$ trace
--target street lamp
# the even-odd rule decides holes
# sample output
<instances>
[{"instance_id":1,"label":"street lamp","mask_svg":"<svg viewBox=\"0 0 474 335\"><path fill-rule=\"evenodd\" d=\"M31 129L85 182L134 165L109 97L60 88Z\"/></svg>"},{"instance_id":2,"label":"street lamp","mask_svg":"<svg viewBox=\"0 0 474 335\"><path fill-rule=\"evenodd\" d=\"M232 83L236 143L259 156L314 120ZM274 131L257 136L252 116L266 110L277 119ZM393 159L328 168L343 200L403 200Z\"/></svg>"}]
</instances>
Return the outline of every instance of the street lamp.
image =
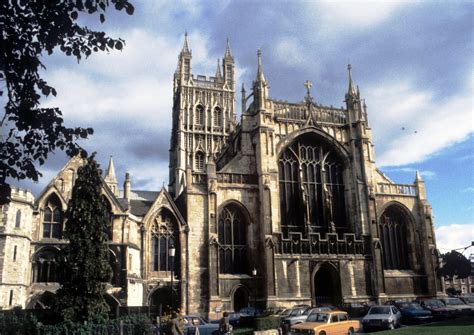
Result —
<instances>
[{"instance_id":1,"label":"street lamp","mask_svg":"<svg viewBox=\"0 0 474 335\"><path fill-rule=\"evenodd\" d=\"M257 271L255 267L254 268L252 271L252 275L254 279L254 315L255 317L257 313L256 304L256 296L257 286L256 279Z\"/></svg>"},{"instance_id":2,"label":"street lamp","mask_svg":"<svg viewBox=\"0 0 474 335\"><path fill-rule=\"evenodd\" d=\"M171 259L171 263L170 267L171 273L171 298L173 306L174 309L174 287L173 283L174 271L174 262L175 252L176 250L173 243L172 242L169 246L169 255Z\"/></svg>"}]
</instances>

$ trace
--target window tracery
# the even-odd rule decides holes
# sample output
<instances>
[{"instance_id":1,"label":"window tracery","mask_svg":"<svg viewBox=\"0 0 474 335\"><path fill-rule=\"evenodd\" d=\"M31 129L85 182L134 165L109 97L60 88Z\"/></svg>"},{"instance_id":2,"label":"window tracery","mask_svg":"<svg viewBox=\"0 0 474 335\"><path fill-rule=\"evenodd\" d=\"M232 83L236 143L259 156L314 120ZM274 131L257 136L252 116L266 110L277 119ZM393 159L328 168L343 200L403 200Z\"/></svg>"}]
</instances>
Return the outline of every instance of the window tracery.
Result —
<instances>
[{"instance_id":1,"label":"window tracery","mask_svg":"<svg viewBox=\"0 0 474 335\"><path fill-rule=\"evenodd\" d=\"M219 259L219 273L237 274L246 272L245 266L246 262L246 239L246 220L240 208L234 204L230 204L223 209L220 214L218 224Z\"/></svg>"},{"instance_id":2,"label":"window tracery","mask_svg":"<svg viewBox=\"0 0 474 335\"><path fill-rule=\"evenodd\" d=\"M53 194L48 200L46 205L44 209L43 224L43 238L53 238L60 239L62 231L62 217L63 215L60 202L56 195Z\"/></svg>"},{"instance_id":3,"label":"window tracery","mask_svg":"<svg viewBox=\"0 0 474 335\"><path fill-rule=\"evenodd\" d=\"M384 269L389 270L402 270L410 268L408 258L407 227L409 221L407 219L403 212L393 206L391 206L385 210L380 219L379 228L380 239L382 244Z\"/></svg>"},{"instance_id":4,"label":"window tracery","mask_svg":"<svg viewBox=\"0 0 474 335\"><path fill-rule=\"evenodd\" d=\"M282 232L286 235L291 232L299 232L306 234L312 231L319 232L335 232L339 228L346 229L346 213L344 183L344 166L340 158L330 147L317 143L311 137L307 136L296 141L286 148L279 158L279 177L281 222Z\"/></svg>"},{"instance_id":5,"label":"window tracery","mask_svg":"<svg viewBox=\"0 0 474 335\"><path fill-rule=\"evenodd\" d=\"M178 247L178 233L175 229L174 224L174 220L166 210L161 210L151 228L151 271L171 271L173 258L169 254L169 249L173 246L177 251ZM177 262L178 257L174 257L174 261Z\"/></svg>"},{"instance_id":6,"label":"window tracery","mask_svg":"<svg viewBox=\"0 0 474 335\"><path fill-rule=\"evenodd\" d=\"M33 265L33 281L36 282L46 283L47 282L56 282L60 281L60 277L59 258L58 251L50 249L40 251L35 257Z\"/></svg>"},{"instance_id":7,"label":"window tracery","mask_svg":"<svg viewBox=\"0 0 474 335\"><path fill-rule=\"evenodd\" d=\"M199 105L196 107L195 122L198 125L204 125L204 108L200 105Z\"/></svg>"}]
</instances>

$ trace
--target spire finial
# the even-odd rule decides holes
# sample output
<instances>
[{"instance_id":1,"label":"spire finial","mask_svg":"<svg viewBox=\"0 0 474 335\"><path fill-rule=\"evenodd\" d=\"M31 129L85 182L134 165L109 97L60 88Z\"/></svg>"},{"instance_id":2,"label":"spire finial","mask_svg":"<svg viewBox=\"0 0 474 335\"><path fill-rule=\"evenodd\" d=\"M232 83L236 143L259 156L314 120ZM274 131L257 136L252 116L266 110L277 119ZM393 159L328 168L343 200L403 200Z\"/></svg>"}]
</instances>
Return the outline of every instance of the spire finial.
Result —
<instances>
[{"instance_id":1,"label":"spire finial","mask_svg":"<svg viewBox=\"0 0 474 335\"><path fill-rule=\"evenodd\" d=\"M258 59L258 63L257 80L260 81L265 81L265 79L263 73L262 62L261 57L262 55L260 47L257 52Z\"/></svg>"},{"instance_id":2,"label":"spire finial","mask_svg":"<svg viewBox=\"0 0 474 335\"><path fill-rule=\"evenodd\" d=\"M112 155L110 155L109 159L109 163L106 174L104 180L108 183L117 184L117 179L115 173L114 165Z\"/></svg>"},{"instance_id":3,"label":"spire finial","mask_svg":"<svg viewBox=\"0 0 474 335\"><path fill-rule=\"evenodd\" d=\"M305 88L306 87L307 91L307 95L309 98L310 94L310 90L312 86L312 84L309 80L305 80L307 81L304 83Z\"/></svg>"},{"instance_id":4,"label":"spire finial","mask_svg":"<svg viewBox=\"0 0 474 335\"><path fill-rule=\"evenodd\" d=\"M186 30L185 33L185 38L183 47L182 52L184 52L189 53L190 51L189 52L188 41L188 34Z\"/></svg>"},{"instance_id":5,"label":"spire finial","mask_svg":"<svg viewBox=\"0 0 474 335\"><path fill-rule=\"evenodd\" d=\"M229 38L227 38L226 44L226 48L224 58L226 59L233 58L232 54L231 54Z\"/></svg>"},{"instance_id":6,"label":"spire finial","mask_svg":"<svg viewBox=\"0 0 474 335\"><path fill-rule=\"evenodd\" d=\"M419 171L420 170L416 170L416 175L415 182L419 182L422 181L421 175Z\"/></svg>"},{"instance_id":7,"label":"spire finial","mask_svg":"<svg viewBox=\"0 0 474 335\"><path fill-rule=\"evenodd\" d=\"M244 95L246 91L245 88L243 81L242 83L242 87L241 91L243 95Z\"/></svg>"},{"instance_id":8,"label":"spire finial","mask_svg":"<svg viewBox=\"0 0 474 335\"><path fill-rule=\"evenodd\" d=\"M218 58L217 62L217 66L216 73L215 77L220 79L221 78L222 78L220 67L220 59Z\"/></svg>"},{"instance_id":9,"label":"spire finial","mask_svg":"<svg viewBox=\"0 0 474 335\"><path fill-rule=\"evenodd\" d=\"M352 68L351 64L348 64L347 69L348 69L349 79L349 83L348 94L352 96L355 96L356 94L355 87L354 89L352 78Z\"/></svg>"}]
</instances>

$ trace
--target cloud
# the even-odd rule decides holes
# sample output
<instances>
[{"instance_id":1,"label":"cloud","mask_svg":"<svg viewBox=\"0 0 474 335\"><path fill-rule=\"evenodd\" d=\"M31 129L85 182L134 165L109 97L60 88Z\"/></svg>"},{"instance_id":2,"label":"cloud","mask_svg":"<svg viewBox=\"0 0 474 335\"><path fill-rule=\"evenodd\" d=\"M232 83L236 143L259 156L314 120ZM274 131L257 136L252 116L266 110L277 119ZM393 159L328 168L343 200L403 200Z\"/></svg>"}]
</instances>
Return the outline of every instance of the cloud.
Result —
<instances>
[{"instance_id":1,"label":"cloud","mask_svg":"<svg viewBox=\"0 0 474 335\"><path fill-rule=\"evenodd\" d=\"M418 170L414 168L410 167L402 167L398 168L385 168L384 171L389 172L400 172L407 173L415 175L417 171L418 171L423 178L428 179L432 179L436 178L436 172L431 170Z\"/></svg>"},{"instance_id":2,"label":"cloud","mask_svg":"<svg viewBox=\"0 0 474 335\"><path fill-rule=\"evenodd\" d=\"M474 224L452 224L444 226L438 227L436 230L436 236L437 246L443 254L451 250L465 247L471 245L471 242L474 241ZM471 254L474 250L470 250Z\"/></svg>"},{"instance_id":3,"label":"cloud","mask_svg":"<svg viewBox=\"0 0 474 335\"><path fill-rule=\"evenodd\" d=\"M457 94L443 100L437 99L431 91L417 89L410 81L381 83L368 88L367 101L370 109L369 118L374 130L374 142L382 145L376 148L378 153L377 162L378 166L397 166L420 162L441 150L454 144L466 140L473 131L472 101L470 94L470 88L466 88Z\"/></svg>"},{"instance_id":4,"label":"cloud","mask_svg":"<svg viewBox=\"0 0 474 335\"><path fill-rule=\"evenodd\" d=\"M297 39L292 37L282 37L276 42L275 47L275 56L277 60L286 64L290 66L295 66L303 64L305 53L301 46L301 45Z\"/></svg>"},{"instance_id":5,"label":"cloud","mask_svg":"<svg viewBox=\"0 0 474 335\"><path fill-rule=\"evenodd\" d=\"M462 192L467 192L471 193L474 192L474 187L468 187L464 189L463 188Z\"/></svg>"}]
</instances>

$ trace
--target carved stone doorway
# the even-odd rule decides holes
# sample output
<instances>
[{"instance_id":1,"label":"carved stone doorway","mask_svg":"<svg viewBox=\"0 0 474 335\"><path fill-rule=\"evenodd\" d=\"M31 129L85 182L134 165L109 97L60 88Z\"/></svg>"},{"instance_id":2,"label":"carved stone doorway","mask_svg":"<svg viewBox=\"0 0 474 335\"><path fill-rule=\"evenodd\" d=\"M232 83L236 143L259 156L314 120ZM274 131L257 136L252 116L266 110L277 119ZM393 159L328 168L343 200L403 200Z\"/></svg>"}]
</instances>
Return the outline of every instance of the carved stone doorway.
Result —
<instances>
[{"instance_id":1,"label":"carved stone doorway","mask_svg":"<svg viewBox=\"0 0 474 335\"><path fill-rule=\"evenodd\" d=\"M340 277L338 272L334 265L329 263L323 263L317 265L314 270L313 293L314 301L315 305L319 305L330 304L336 306L342 302Z\"/></svg>"},{"instance_id":2,"label":"carved stone doorway","mask_svg":"<svg viewBox=\"0 0 474 335\"><path fill-rule=\"evenodd\" d=\"M238 311L245 307L249 307L249 295L247 291L241 286L239 286L234 292L232 298L233 306L233 310L237 312Z\"/></svg>"}]
</instances>

